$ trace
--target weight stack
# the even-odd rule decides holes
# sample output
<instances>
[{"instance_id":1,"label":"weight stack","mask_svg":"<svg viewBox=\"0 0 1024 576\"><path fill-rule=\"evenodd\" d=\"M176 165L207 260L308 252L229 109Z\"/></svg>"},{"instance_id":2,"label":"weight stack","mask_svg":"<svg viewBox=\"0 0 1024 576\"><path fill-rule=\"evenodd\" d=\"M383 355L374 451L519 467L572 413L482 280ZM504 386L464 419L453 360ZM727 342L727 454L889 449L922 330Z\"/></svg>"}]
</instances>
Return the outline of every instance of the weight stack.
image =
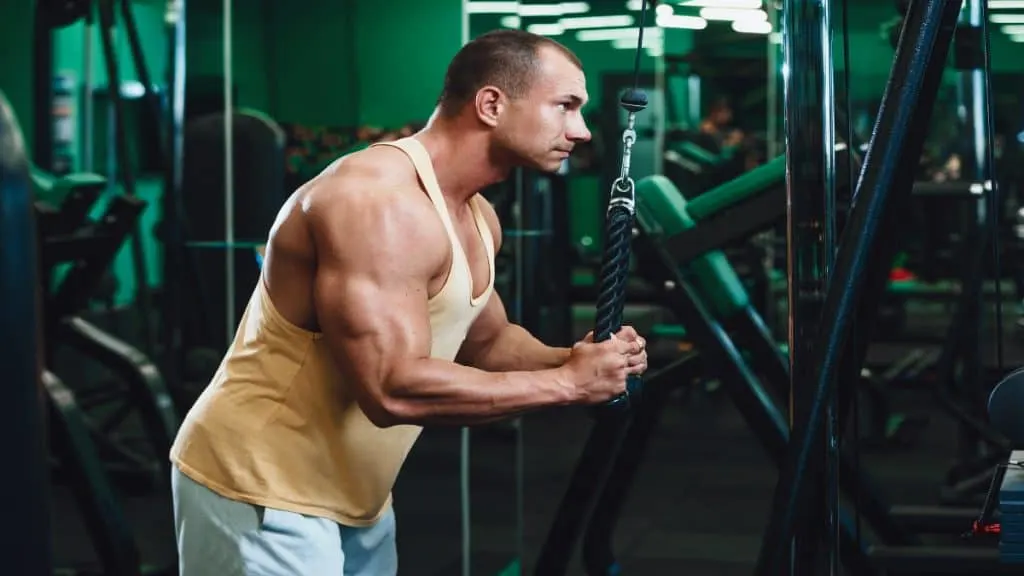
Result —
<instances>
[{"instance_id":1,"label":"weight stack","mask_svg":"<svg viewBox=\"0 0 1024 576\"><path fill-rule=\"evenodd\" d=\"M1003 563L1024 564L1024 467L1011 464L1007 470L1000 488L999 498L1000 520L1000 541L999 545L1000 557ZM1024 461L1024 450L1017 450L1011 454L1010 462L1018 462Z\"/></svg>"}]
</instances>

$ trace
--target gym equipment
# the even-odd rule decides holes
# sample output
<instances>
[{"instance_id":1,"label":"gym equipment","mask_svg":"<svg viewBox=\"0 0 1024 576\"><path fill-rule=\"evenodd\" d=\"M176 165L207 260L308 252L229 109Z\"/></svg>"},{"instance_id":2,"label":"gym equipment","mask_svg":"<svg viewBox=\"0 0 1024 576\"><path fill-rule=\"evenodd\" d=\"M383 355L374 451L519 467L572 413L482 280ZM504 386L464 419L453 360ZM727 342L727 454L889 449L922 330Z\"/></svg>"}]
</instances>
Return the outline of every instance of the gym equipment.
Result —
<instances>
[{"instance_id":1,"label":"gym equipment","mask_svg":"<svg viewBox=\"0 0 1024 576\"><path fill-rule=\"evenodd\" d=\"M127 523L117 499L117 491L149 491L158 486L165 486L171 473L167 455L179 422L173 403L157 368L142 352L78 316L93 295L103 275L135 226L145 204L137 198L121 195L112 197L98 220L87 218L107 181L92 174L74 174L57 179L36 168L33 174L37 195L51 200L35 202L40 224L38 229L43 288L54 284L45 297L45 325L47 329L46 364L52 368L42 375L48 399L53 454L56 458L55 478L68 484L74 496L105 574L139 575L140 561L131 526ZM84 387L70 388L53 372L55 356L65 347L74 349L106 367L115 379ZM135 443L119 434L131 428L129 417L137 412L145 442ZM165 567L142 567L144 574L171 574L175 570ZM55 272L67 263L66 274Z\"/></svg>"},{"instance_id":2,"label":"gym equipment","mask_svg":"<svg viewBox=\"0 0 1024 576\"><path fill-rule=\"evenodd\" d=\"M29 166L23 135L5 94L0 90L0 246L0 327L0 356L4 372L5 396L3 404L9 409L0 420L0 437L10 440L5 449L6 464L17 473L8 474L9 510L19 521L18 527L4 539L3 556L8 564L6 568L13 574L51 574L49 489L44 428L44 408L40 391L40 371L43 337L38 286L33 280L38 276L36 252L36 230L31 205Z\"/></svg>"},{"instance_id":3,"label":"gym equipment","mask_svg":"<svg viewBox=\"0 0 1024 576\"><path fill-rule=\"evenodd\" d=\"M1002 468L1005 474L1001 483L999 493L999 508L1001 515L998 524L994 526L998 529L1000 540L999 546L1000 556L1003 562L1009 565L1017 565L1024 564L1024 450L1017 450L1012 453L1008 463Z\"/></svg>"},{"instance_id":4,"label":"gym equipment","mask_svg":"<svg viewBox=\"0 0 1024 576\"><path fill-rule=\"evenodd\" d=\"M988 417L993 427L1006 437L1013 449L1024 449L1024 369L1017 369L1009 374L993 388L988 401Z\"/></svg>"},{"instance_id":5,"label":"gym equipment","mask_svg":"<svg viewBox=\"0 0 1024 576\"><path fill-rule=\"evenodd\" d=\"M855 319L858 330L871 335L871 311L876 310L888 279L888 269L894 255L894 240L907 206L914 179L913 168L921 156L926 126L929 122L961 3L954 0L915 0L910 5L857 189L856 199L841 239L829 287L825 294L821 325L811 349L813 396L802 434L791 443L777 487L771 520L766 530L757 574L776 574L789 557L794 531L813 505L807 470L817 470L824 450L825 412L836 390L843 391L842 380L853 367L862 365L865 351L861 337L850 336ZM918 570L947 572L957 563L951 557L924 567L922 558L915 558ZM904 553L885 558L894 569L901 569ZM979 567L965 570L976 575L984 570ZM837 410L842 421L843 406Z\"/></svg>"},{"instance_id":6,"label":"gym equipment","mask_svg":"<svg viewBox=\"0 0 1024 576\"><path fill-rule=\"evenodd\" d=\"M608 201L603 254L593 342L606 341L621 328L630 260L630 247L635 209L635 185L630 172L633 147L637 138L635 128L636 114L648 105L647 95L639 90L640 58L643 47L644 25L648 1L642 0L633 74L633 86L620 95L619 104L626 115L626 128L621 133L622 145L619 174L612 184ZM625 392L594 411L597 418L581 459L571 479L568 495L595 485L593 479L608 470L609 458L593 457L593 451L604 451L621 431L626 420L623 414L638 402L644 380L638 376L631 376L627 379ZM589 494L577 500L564 498L537 560L536 570L538 574L557 574L565 571L590 498Z\"/></svg>"},{"instance_id":7,"label":"gym equipment","mask_svg":"<svg viewBox=\"0 0 1024 576\"><path fill-rule=\"evenodd\" d=\"M129 477L141 475L145 485L162 484L171 473L167 456L179 421L175 408L158 369L142 352L80 317L80 312L86 307L102 277L134 228L145 204L137 198L120 195L112 197L101 216L95 221L86 218L106 181L95 175L83 174L54 179L37 170L36 184L50 186L40 191L41 195L55 197L54 190L66 190L59 208L42 201L35 202L40 222L39 230L40 260L43 271L42 285L48 288L44 308L48 338L47 363L54 370L53 359L58 347L67 346L84 354L109 370L115 378L112 383L77 390L76 402L92 410L95 440L108 454L127 459ZM152 454L148 461L114 438L114 432L134 410L139 410L146 439ZM56 271L65 265L67 269L63 275Z\"/></svg>"},{"instance_id":8,"label":"gym equipment","mask_svg":"<svg viewBox=\"0 0 1024 576\"><path fill-rule=\"evenodd\" d=\"M639 235L635 239L639 273L663 288L667 304L683 322L699 353L705 358L706 376L717 378L775 461L782 464L788 440L788 427L778 406L785 397L789 376L785 359L769 337L723 254L710 253L684 267L668 250L670 235L693 220L686 211L687 205L675 188L663 177L653 177L637 183ZM841 489L856 505L865 522L865 533L877 534L878 544L864 548L847 522L842 525L843 560L857 573L872 574L897 559L918 558L924 571L934 565L979 574L992 573L995 554L964 548L941 548L922 545L921 534L959 533L976 515L975 510L933 509L918 507L891 507L882 501L879 492L844 453L839 460ZM620 498L625 493L635 469L625 463L637 461L632 453L643 446L623 443L596 509L583 546L589 574L614 574L610 544ZM846 381L839 389L850 390L858 372L844 371ZM637 442L645 438L643 432L631 430L626 434ZM639 413L633 426L642 426ZM851 511L847 510L840 517L846 519ZM748 362L740 348L753 360ZM645 414L658 410L645 408Z\"/></svg>"}]
</instances>

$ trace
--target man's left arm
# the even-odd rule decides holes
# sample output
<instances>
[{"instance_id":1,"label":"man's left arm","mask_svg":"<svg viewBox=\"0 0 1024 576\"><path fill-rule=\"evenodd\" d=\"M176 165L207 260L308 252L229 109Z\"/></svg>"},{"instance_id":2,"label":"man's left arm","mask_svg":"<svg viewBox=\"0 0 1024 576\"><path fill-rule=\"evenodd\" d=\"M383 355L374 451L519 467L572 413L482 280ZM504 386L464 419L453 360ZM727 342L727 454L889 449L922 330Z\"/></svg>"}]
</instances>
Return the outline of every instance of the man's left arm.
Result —
<instances>
[{"instance_id":1,"label":"man's left arm","mask_svg":"<svg viewBox=\"0 0 1024 576\"><path fill-rule=\"evenodd\" d=\"M470 329L456 361L488 371L504 371L537 370L560 367L568 358L571 349L547 346L521 326L510 322L504 305L497 292L493 292L488 302ZM494 254L501 250L502 238L501 225L493 206L481 195L476 200L494 241Z\"/></svg>"},{"instance_id":2,"label":"man's left arm","mask_svg":"<svg viewBox=\"0 0 1024 576\"><path fill-rule=\"evenodd\" d=\"M546 345L519 325L509 322L505 308L498 293L494 293L470 329L457 357L458 362L488 371L522 371L539 370L559 367L569 358L570 348L552 347Z\"/></svg>"}]
</instances>

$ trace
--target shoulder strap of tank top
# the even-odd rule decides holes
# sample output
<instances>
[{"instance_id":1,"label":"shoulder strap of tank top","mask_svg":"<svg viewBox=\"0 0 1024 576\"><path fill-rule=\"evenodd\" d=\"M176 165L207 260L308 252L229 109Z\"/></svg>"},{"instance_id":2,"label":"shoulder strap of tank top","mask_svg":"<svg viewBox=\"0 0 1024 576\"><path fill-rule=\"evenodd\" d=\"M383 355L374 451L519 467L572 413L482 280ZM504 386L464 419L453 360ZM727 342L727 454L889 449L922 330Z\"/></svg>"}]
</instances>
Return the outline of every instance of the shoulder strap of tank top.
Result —
<instances>
[{"instance_id":1,"label":"shoulder strap of tank top","mask_svg":"<svg viewBox=\"0 0 1024 576\"><path fill-rule=\"evenodd\" d=\"M487 220L484 216L480 204L489 201L480 194L476 194L471 201L471 205L477 227L484 242L490 260L493 266L494 254L494 237Z\"/></svg>"},{"instance_id":2,"label":"shoulder strap of tank top","mask_svg":"<svg viewBox=\"0 0 1024 576\"><path fill-rule=\"evenodd\" d=\"M434 171L429 155L421 143L413 137L407 137L395 141L375 143L371 146L390 146L400 149L408 156L414 167L433 204L440 215L449 234L454 235L454 227L449 214L448 209Z\"/></svg>"}]
</instances>

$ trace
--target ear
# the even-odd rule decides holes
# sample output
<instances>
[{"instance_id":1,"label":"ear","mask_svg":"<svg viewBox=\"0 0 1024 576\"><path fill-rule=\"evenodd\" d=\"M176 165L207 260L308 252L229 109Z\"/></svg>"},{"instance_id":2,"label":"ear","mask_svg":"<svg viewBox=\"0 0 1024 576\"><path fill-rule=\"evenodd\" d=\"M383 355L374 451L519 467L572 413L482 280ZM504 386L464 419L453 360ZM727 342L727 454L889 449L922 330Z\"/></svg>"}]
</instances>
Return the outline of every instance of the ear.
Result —
<instances>
[{"instance_id":1,"label":"ear","mask_svg":"<svg viewBox=\"0 0 1024 576\"><path fill-rule=\"evenodd\" d=\"M500 116L503 112L507 104L507 99L505 95L499 88L492 86L484 86L476 92L475 107L476 113L481 122L491 127L497 126Z\"/></svg>"}]
</instances>

